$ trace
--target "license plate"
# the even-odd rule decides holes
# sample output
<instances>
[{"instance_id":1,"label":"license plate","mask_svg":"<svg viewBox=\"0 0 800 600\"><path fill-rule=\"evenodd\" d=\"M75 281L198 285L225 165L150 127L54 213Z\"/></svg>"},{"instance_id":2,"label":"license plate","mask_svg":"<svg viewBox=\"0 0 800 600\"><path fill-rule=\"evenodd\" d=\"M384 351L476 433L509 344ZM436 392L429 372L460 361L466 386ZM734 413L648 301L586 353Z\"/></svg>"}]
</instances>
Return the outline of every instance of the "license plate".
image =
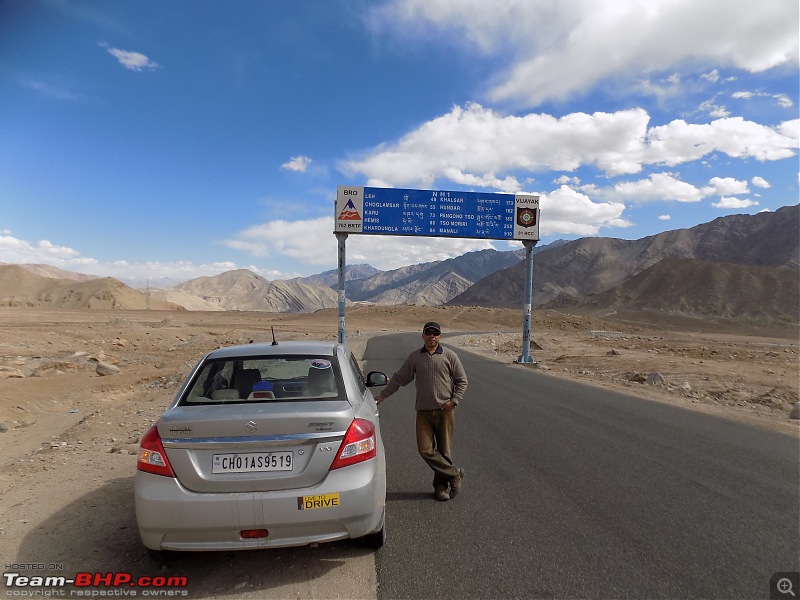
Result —
<instances>
[{"instance_id":1,"label":"license plate","mask_svg":"<svg viewBox=\"0 0 800 600\"><path fill-rule=\"evenodd\" d=\"M218 454L213 455L212 464L212 473L216 474L225 473L245 473L256 472L289 471L293 470L293 452L257 452L255 453L240 453Z\"/></svg>"}]
</instances>

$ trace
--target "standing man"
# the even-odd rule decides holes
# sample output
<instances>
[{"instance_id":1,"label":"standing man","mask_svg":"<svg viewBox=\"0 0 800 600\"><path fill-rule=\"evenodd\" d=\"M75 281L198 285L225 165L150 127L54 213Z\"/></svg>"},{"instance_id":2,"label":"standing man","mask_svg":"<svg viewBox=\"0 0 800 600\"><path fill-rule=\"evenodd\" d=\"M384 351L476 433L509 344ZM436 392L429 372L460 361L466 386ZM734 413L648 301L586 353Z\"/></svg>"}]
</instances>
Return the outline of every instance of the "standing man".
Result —
<instances>
[{"instance_id":1,"label":"standing man","mask_svg":"<svg viewBox=\"0 0 800 600\"><path fill-rule=\"evenodd\" d=\"M459 492L464 476L464 470L455 466L452 459L451 448L454 425L454 410L462 399L468 383L465 371L456 353L440 345L441 329L437 322L429 322L424 325L422 335L425 345L409 355L399 370L393 375L385 388L374 400L379 404L398 390L416 378L416 435L418 452L434 473L433 485L435 498L440 501L447 501Z\"/></svg>"}]
</instances>

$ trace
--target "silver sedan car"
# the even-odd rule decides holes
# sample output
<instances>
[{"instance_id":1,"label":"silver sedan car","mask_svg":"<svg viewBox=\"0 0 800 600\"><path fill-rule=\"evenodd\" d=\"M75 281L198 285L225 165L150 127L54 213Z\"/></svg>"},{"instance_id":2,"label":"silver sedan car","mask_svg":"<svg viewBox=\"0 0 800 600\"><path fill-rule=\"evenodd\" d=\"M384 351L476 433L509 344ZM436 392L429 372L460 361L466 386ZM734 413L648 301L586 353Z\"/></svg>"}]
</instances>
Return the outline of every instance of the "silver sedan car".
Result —
<instances>
[{"instance_id":1,"label":"silver sedan car","mask_svg":"<svg viewBox=\"0 0 800 600\"><path fill-rule=\"evenodd\" d=\"M212 351L199 361L169 407L141 441L135 484L136 519L143 544L156 557L164 551L200 551L249 549L299 546L352 538L378 549L385 541L386 467L376 405L368 387L386 385L386 375L375 371L364 377L355 357L345 346L331 342L285 342L231 347Z\"/></svg>"}]
</instances>

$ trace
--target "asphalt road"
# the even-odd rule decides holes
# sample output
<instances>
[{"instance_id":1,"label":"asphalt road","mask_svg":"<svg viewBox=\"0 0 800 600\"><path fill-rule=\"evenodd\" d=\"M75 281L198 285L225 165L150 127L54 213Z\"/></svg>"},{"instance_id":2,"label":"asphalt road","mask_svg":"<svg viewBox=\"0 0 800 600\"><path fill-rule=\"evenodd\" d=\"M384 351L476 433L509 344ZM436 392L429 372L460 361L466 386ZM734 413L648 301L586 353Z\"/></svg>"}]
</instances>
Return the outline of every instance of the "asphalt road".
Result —
<instances>
[{"instance_id":1,"label":"asphalt road","mask_svg":"<svg viewBox=\"0 0 800 600\"><path fill-rule=\"evenodd\" d=\"M524 366L499 364L458 349L470 380L464 402L457 408L454 459L466 472L463 489L456 499L441 504L432 499L432 473L416 453L414 430L414 391L411 383L381 405L381 426L388 458L387 543L377 555L379 598L770 598L770 579L775 572L800 571L800 446L795 438L667 405L562 380ZM365 355L367 369L392 373L422 340L418 334L402 334L370 339Z\"/></svg>"}]
</instances>

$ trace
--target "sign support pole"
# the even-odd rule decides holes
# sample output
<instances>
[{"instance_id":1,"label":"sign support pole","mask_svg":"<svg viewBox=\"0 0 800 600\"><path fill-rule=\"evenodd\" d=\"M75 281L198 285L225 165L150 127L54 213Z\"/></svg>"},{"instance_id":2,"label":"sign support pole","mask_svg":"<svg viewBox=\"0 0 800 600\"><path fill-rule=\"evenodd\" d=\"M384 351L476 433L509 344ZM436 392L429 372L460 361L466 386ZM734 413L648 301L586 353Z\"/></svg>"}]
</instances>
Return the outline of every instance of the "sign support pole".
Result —
<instances>
[{"instance_id":1,"label":"sign support pole","mask_svg":"<svg viewBox=\"0 0 800 600\"><path fill-rule=\"evenodd\" d=\"M345 283L346 279L345 275L346 267L346 240L349 234L337 232L335 233L338 244L338 338L338 343L342 344L346 344L346 304Z\"/></svg>"},{"instance_id":2,"label":"sign support pole","mask_svg":"<svg viewBox=\"0 0 800 600\"><path fill-rule=\"evenodd\" d=\"M534 359L530 356L531 334L531 314L533 294L533 249L539 240L523 240L523 244L526 249L526 269L525 300L523 326L523 338L522 355L518 357L517 363L535 363Z\"/></svg>"}]
</instances>

